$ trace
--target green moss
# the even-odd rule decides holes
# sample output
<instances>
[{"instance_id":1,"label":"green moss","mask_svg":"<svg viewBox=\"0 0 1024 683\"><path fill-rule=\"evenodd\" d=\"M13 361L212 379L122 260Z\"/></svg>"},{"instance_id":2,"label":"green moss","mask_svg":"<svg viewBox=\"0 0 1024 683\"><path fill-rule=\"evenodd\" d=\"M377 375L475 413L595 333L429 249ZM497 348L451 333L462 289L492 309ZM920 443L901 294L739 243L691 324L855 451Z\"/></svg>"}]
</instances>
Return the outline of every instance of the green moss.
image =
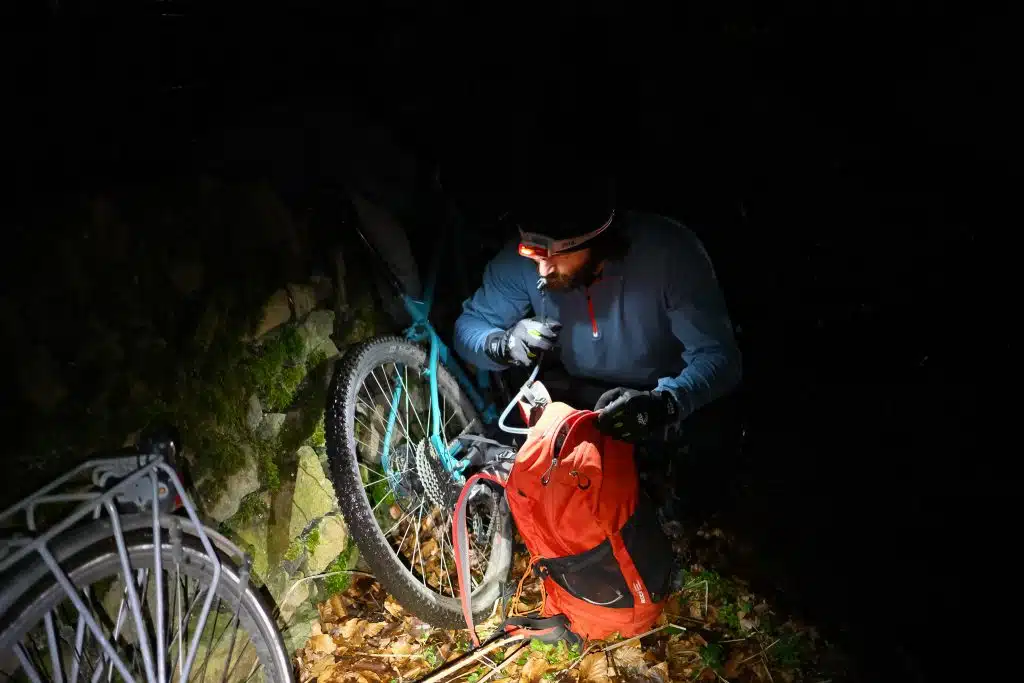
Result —
<instances>
[{"instance_id":1,"label":"green moss","mask_svg":"<svg viewBox=\"0 0 1024 683\"><path fill-rule=\"evenodd\" d=\"M325 579L324 588L327 597L342 593L351 585L351 575L347 572L355 563L357 551L356 544L350 541L343 552L329 565L325 571L328 575ZM339 572L334 574L330 572Z\"/></svg>"},{"instance_id":2,"label":"green moss","mask_svg":"<svg viewBox=\"0 0 1024 683\"><path fill-rule=\"evenodd\" d=\"M311 446L315 449L321 449L326 448L325 422L322 416L317 423L309 440Z\"/></svg>"},{"instance_id":3,"label":"green moss","mask_svg":"<svg viewBox=\"0 0 1024 683\"><path fill-rule=\"evenodd\" d=\"M309 532L305 538L305 546L309 554L313 554L318 546L320 541L320 533L318 528L314 528Z\"/></svg>"},{"instance_id":4,"label":"green moss","mask_svg":"<svg viewBox=\"0 0 1024 683\"><path fill-rule=\"evenodd\" d=\"M306 373L303 343L298 329L292 326L286 326L275 335L263 343L254 357L250 359L249 369L254 387L261 398L266 409L275 412L285 410L293 401L297 390Z\"/></svg>"},{"instance_id":5,"label":"green moss","mask_svg":"<svg viewBox=\"0 0 1024 683\"><path fill-rule=\"evenodd\" d=\"M234 517L239 526L244 526L261 519L270 513L270 508L264 500L262 494L258 492L247 496L242 500Z\"/></svg>"},{"instance_id":6,"label":"green moss","mask_svg":"<svg viewBox=\"0 0 1024 683\"><path fill-rule=\"evenodd\" d=\"M301 557L305 549L305 545L301 539L293 539L284 554L283 559L290 562L297 560Z\"/></svg>"}]
</instances>

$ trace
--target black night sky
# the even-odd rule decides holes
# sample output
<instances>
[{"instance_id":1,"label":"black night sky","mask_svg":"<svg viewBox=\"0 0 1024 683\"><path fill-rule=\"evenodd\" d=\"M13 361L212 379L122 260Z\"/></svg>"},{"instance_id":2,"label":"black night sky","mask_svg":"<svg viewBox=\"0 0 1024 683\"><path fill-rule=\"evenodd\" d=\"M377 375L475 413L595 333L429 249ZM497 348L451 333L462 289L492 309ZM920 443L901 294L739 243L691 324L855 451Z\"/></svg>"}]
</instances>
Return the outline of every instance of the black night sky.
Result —
<instances>
[{"instance_id":1,"label":"black night sky","mask_svg":"<svg viewBox=\"0 0 1024 683\"><path fill-rule=\"evenodd\" d=\"M978 594L1003 543L987 539L1009 508L1010 476L997 475L995 452L1012 453L1012 445L990 446L992 427L979 426L985 387L1004 373L1014 346L994 308L993 282L1002 272L989 246L992 233L1020 221L998 215L992 196L1002 195L1005 109L1006 18L969 3L731 2L642 10L633 3L557 3L505 6L491 15L480 4L444 2L409 10L404 3L34 2L5 28L5 151L15 224L24 225L54 197L161 178L201 167L268 176L288 199L302 206L345 165L331 145L332 121L352 118L385 124L414 154L452 168L453 187L471 202L489 179L502 177L504 156L521 145L563 134L585 139L616 160L627 202L678 217L700 233L715 261L743 347L748 488L735 513L754 546L759 571L798 609L850 644L875 679L921 680L937 666L935 630L978 618L971 604L992 602ZM7 244L6 277L49 266L17 258L17 238ZM224 130L256 130L259 147L230 147ZM69 345L83 333L67 329Z\"/></svg>"}]
</instances>

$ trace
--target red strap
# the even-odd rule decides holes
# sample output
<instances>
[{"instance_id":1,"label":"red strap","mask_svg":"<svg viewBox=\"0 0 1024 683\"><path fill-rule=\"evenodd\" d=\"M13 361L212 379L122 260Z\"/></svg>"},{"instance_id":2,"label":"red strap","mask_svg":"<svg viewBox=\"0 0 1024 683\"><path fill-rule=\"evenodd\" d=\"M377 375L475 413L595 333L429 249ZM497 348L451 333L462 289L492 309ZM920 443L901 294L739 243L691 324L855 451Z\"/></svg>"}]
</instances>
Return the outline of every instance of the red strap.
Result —
<instances>
[{"instance_id":1,"label":"red strap","mask_svg":"<svg viewBox=\"0 0 1024 683\"><path fill-rule=\"evenodd\" d=\"M492 474L482 472L473 475L469 478L460 493L453 516L452 541L460 593L460 599L462 610L474 647L479 647L480 643L474 627L471 603L471 592L472 588L469 573L469 549L466 528L466 516L465 512L468 501L468 494L476 482L480 480L490 481L504 488L504 482L498 477Z\"/></svg>"}]
</instances>

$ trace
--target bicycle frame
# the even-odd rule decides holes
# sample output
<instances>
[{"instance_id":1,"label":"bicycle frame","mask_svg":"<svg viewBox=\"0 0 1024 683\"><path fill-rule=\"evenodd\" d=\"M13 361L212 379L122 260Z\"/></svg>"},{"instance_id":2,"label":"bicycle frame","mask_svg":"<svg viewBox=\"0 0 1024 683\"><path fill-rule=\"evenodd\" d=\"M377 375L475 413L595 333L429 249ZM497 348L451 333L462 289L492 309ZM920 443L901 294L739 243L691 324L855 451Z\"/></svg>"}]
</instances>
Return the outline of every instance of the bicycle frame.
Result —
<instances>
[{"instance_id":1,"label":"bicycle frame","mask_svg":"<svg viewBox=\"0 0 1024 683\"><path fill-rule=\"evenodd\" d=\"M444 364L470 399L484 423L492 424L498 420L498 412L494 401L487 402L483 394L490 388L490 378L487 370L477 368L475 382L461 366L429 320L437 277L449 227L445 224L443 236L436 243L422 299L417 299L410 296L388 267L387 262L367 238L357 224L356 230L362 240L388 272L392 286L400 294L405 309L413 321L403 332L410 341L429 344L428 366L425 372L428 376L430 393L429 440L445 468L459 483L464 483L463 470L469 465L468 461L456 458L462 443L456 442L449 448L442 440L437 381L438 363ZM392 435L403 390L402 378L396 378L388 421L382 443L382 457L386 465ZM459 241L454 239L457 249Z\"/></svg>"}]
</instances>

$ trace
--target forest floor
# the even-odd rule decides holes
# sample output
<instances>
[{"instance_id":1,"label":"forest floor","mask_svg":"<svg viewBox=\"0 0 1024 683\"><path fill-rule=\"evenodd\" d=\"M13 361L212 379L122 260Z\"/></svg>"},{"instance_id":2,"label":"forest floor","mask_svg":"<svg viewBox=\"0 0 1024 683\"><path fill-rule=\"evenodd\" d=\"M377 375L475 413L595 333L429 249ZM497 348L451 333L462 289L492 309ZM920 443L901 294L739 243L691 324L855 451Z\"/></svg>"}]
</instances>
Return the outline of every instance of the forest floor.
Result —
<instances>
[{"instance_id":1,"label":"forest floor","mask_svg":"<svg viewBox=\"0 0 1024 683\"><path fill-rule=\"evenodd\" d=\"M763 596L756 595L743 580L716 572L716 555L729 547L729 540L720 529L703 526L688 540L674 534L674 549L689 561L652 632L629 639L616 638L588 642L581 648L544 644L539 641L517 642L497 650L446 677L445 681L479 683L552 681L562 683L721 681L727 683L837 683L848 680L848 658L813 627L781 612ZM405 683L424 679L444 664L466 654L470 647L468 631L436 629L405 612L372 576L357 574L348 589L318 606L320 619L305 647L294 654L300 683ZM521 600L528 608L540 604L540 582L527 580ZM527 569L528 555L517 552L512 576L517 580ZM482 641L501 621L497 613L477 628Z\"/></svg>"}]
</instances>

